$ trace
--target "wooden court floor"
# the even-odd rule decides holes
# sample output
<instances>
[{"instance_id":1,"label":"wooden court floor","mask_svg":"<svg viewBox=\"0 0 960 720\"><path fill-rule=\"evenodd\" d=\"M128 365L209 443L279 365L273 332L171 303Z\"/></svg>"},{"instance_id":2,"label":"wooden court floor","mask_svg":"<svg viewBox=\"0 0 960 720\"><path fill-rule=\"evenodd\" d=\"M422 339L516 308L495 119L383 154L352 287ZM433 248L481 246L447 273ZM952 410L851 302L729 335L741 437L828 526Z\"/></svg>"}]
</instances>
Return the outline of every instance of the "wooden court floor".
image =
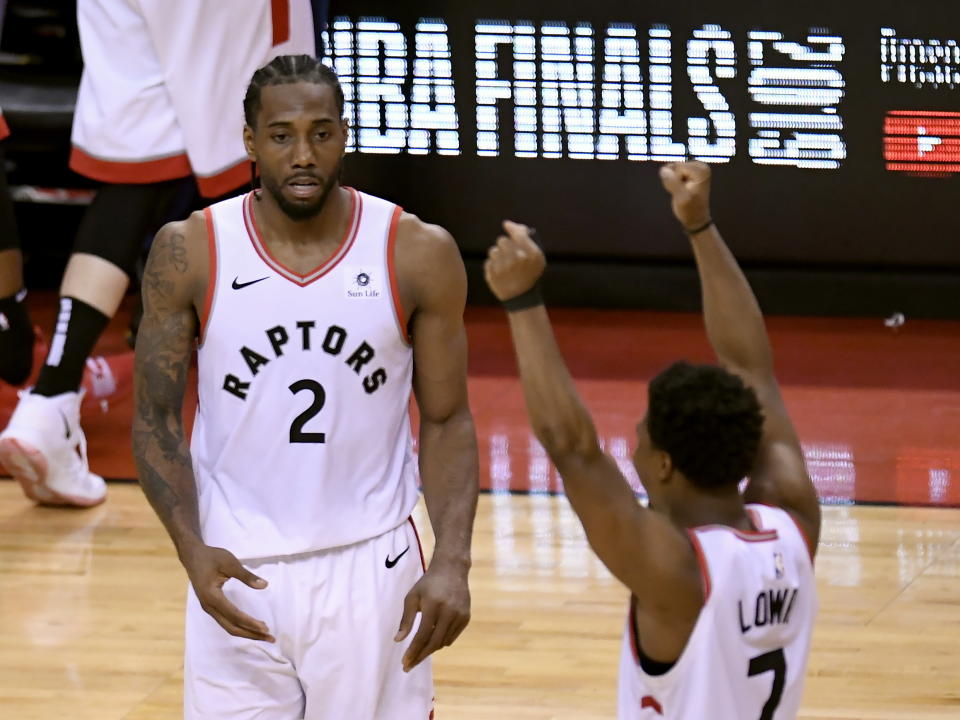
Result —
<instances>
[{"instance_id":1,"label":"wooden court floor","mask_svg":"<svg viewBox=\"0 0 960 720\"><path fill-rule=\"evenodd\" d=\"M135 484L111 484L109 502L89 511L61 511L32 507L12 482L0 480L0 717L4 720L144 720L180 718L185 577L161 527ZM615 676L627 594L590 553L579 525L562 496L486 494L481 497L474 545L473 622L457 644L436 656L435 673L439 720L601 720L615 717ZM960 513L946 508L827 506L817 572L822 608L813 646L802 719L925 720L960 718ZM430 544L429 525L420 506L416 518Z\"/></svg>"},{"instance_id":2,"label":"wooden court floor","mask_svg":"<svg viewBox=\"0 0 960 720\"><path fill-rule=\"evenodd\" d=\"M934 506L960 506L960 322L911 320L892 332L878 319L770 318L769 324L784 394L806 449L808 467L827 506L817 571L821 609L811 657L802 718L837 720L960 720L960 510ZM472 307L468 312L471 404L477 421L482 487L496 491L481 496L474 542L473 622L454 647L441 651L434 661L439 720L594 720L615 718L615 680L627 595L588 550L579 525L559 491L559 479L530 435L502 311ZM111 483L108 503L86 512L34 508L11 481L0 480L0 720L146 720L180 718L185 576L158 521L134 483ZM696 361L711 361L699 315L616 311L551 310L559 341L609 452L636 485L629 459L634 425L643 412L646 381L679 356ZM97 347L111 361L120 389L85 415L92 469L114 477L129 477L129 352L123 341L124 318L119 317ZM52 323L56 302L46 297L46 316L36 319L45 328ZM421 507L416 519L429 545L429 524Z\"/></svg>"}]
</instances>

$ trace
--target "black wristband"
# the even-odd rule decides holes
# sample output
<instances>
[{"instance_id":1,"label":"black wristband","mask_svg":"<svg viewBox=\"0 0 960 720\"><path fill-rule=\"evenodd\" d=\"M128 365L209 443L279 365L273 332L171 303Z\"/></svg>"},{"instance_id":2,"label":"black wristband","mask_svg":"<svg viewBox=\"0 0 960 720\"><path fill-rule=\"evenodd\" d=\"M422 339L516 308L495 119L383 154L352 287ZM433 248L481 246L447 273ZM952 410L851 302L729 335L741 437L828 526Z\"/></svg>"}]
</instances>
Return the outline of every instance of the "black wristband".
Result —
<instances>
[{"instance_id":1,"label":"black wristband","mask_svg":"<svg viewBox=\"0 0 960 720\"><path fill-rule=\"evenodd\" d=\"M516 312L544 304L539 281L524 293L509 299L502 302L504 309L508 312Z\"/></svg>"},{"instance_id":2,"label":"black wristband","mask_svg":"<svg viewBox=\"0 0 960 720\"><path fill-rule=\"evenodd\" d=\"M689 229L685 227L684 228L685 233L691 236L699 233L707 229L714 224L714 221L711 219L704 224L694 229Z\"/></svg>"}]
</instances>

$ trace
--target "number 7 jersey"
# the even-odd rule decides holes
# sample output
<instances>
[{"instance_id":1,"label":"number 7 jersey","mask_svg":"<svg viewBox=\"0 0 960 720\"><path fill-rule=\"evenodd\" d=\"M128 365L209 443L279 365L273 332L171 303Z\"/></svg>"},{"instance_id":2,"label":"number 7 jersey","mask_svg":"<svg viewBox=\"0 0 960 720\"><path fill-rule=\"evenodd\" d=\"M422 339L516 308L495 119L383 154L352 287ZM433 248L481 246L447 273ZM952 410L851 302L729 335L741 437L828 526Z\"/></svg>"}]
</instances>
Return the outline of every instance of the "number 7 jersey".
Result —
<instances>
[{"instance_id":1,"label":"number 7 jersey","mask_svg":"<svg viewBox=\"0 0 960 720\"><path fill-rule=\"evenodd\" d=\"M301 276L272 257L255 222L253 193L216 204L205 210L209 246L210 274L198 352L198 406L191 445L204 541L246 559L291 555L355 543L383 534L406 521L418 499L408 413L414 355L405 332L392 261L400 207L349 188L352 219L336 250L324 264Z\"/></svg>"},{"instance_id":2,"label":"number 7 jersey","mask_svg":"<svg viewBox=\"0 0 960 720\"><path fill-rule=\"evenodd\" d=\"M704 581L705 601L686 646L677 662L663 674L649 674L641 664L642 639L638 637L632 606L621 650L618 707L620 720L794 720L799 710L814 621L818 607L812 560L807 540L793 518L784 510L763 505L747 505L756 532L745 532L723 525L701 526L688 531L698 557Z\"/></svg>"}]
</instances>

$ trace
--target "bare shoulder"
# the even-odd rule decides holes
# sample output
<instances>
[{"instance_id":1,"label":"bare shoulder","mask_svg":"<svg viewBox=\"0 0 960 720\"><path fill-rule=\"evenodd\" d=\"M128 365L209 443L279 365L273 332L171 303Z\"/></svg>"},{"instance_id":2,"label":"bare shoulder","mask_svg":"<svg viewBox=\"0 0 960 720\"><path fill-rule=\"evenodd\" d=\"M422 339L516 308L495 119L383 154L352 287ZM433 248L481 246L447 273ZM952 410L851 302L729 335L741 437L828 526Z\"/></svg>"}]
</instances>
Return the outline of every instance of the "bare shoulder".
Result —
<instances>
[{"instance_id":1,"label":"bare shoulder","mask_svg":"<svg viewBox=\"0 0 960 720\"><path fill-rule=\"evenodd\" d=\"M817 491L809 475L801 442L788 412L778 384L772 372L758 375L738 372L747 384L755 390L763 410L764 418L763 436L744 496L748 502L758 502L782 508L791 514L799 523L808 537L812 553L816 552L821 526L821 512Z\"/></svg>"},{"instance_id":2,"label":"bare shoulder","mask_svg":"<svg viewBox=\"0 0 960 720\"><path fill-rule=\"evenodd\" d=\"M757 502L781 508L791 515L803 531L812 556L816 554L821 530L822 514L816 490L807 470L802 451L798 444L787 442L770 442L763 445L743 498L749 502Z\"/></svg>"},{"instance_id":3,"label":"bare shoulder","mask_svg":"<svg viewBox=\"0 0 960 720\"><path fill-rule=\"evenodd\" d=\"M169 222L160 228L155 237L151 250L151 255L171 263L179 270L183 265L182 259L185 254L194 255L201 251L202 255L207 256L207 224L203 212L193 212L186 220Z\"/></svg>"},{"instance_id":4,"label":"bare shoulder","mask_svg":"<svg viewBox=\"0 0 960 720\"><path fill-rule=\"evenodd\" d=\"M466 286L466 273L458 245L450 233L441 226L424 222L414 214L403 212L398 222L396 236L395 259L398 281L404 294L412 300L415 307L421 307L432 302L452 302L461 303L465 300Z\"/></svg>"},{"instance_id":5,"label":"bare shoulder","mask_svg":"<svg viewBox=\"0 0 960 720\"><path fill-rule=\"evenodd\" d=\"M446 229L439 225L427 223L412 213L403 212L398 222L396 242L398 259L408 256L414 257L419 260L429 260L439 263L448 262L454 259L460 260L459 249L453 237Z\"/></svg>"},{"instance_id":6,"label":"bare shoulder","mask_svg":"<svg viewBox=\"0 0 960 720\"><path fill-rule=\"evenodd\" d=\"M179 305L184 299L192 302L205 294L209 263L208 234L206 220L202 212L194 212L186 220L167 223L157 233L151 247L143 279L143 292L145 301L161 301L166 298Z\"/></svg>"}]
</instances>

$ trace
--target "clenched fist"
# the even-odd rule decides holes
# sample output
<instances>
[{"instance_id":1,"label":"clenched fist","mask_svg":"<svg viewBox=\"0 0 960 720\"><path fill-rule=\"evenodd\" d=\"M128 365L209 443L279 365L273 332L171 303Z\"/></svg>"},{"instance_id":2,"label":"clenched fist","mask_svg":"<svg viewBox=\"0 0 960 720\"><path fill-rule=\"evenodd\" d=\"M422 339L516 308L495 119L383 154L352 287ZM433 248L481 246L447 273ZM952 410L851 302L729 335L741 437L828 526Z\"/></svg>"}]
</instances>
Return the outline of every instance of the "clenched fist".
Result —
<instances>
[{"instance_id":1,"label":"clenched fist","mask_svg":"<svg viewBox=\"0 0 960 720\"><path fill-rule=\"evenodd\" d=\"M710 222L711 218L709 203L711 171L709 166L701 162L693 161L681 163L671 163L660 167L660 176L663 184L672 197L672 208L676 217L687 231L700 228Z\"/></svg>"},{"instance_id":2,"label":"clenched fist","mask_svg":"<svg viewBox=\"0 0 960 720\"><path fill-rule=\"evenodd\" d=\"M504 221L503 227L506 234L498 237L496 244L490 248L484 266L485 278L494 295L502 302L519 296L531 289L543 274L546 262L544 254L530 236L530 230L527 226L509 221Z\"/></svg>"}]
</instances>

